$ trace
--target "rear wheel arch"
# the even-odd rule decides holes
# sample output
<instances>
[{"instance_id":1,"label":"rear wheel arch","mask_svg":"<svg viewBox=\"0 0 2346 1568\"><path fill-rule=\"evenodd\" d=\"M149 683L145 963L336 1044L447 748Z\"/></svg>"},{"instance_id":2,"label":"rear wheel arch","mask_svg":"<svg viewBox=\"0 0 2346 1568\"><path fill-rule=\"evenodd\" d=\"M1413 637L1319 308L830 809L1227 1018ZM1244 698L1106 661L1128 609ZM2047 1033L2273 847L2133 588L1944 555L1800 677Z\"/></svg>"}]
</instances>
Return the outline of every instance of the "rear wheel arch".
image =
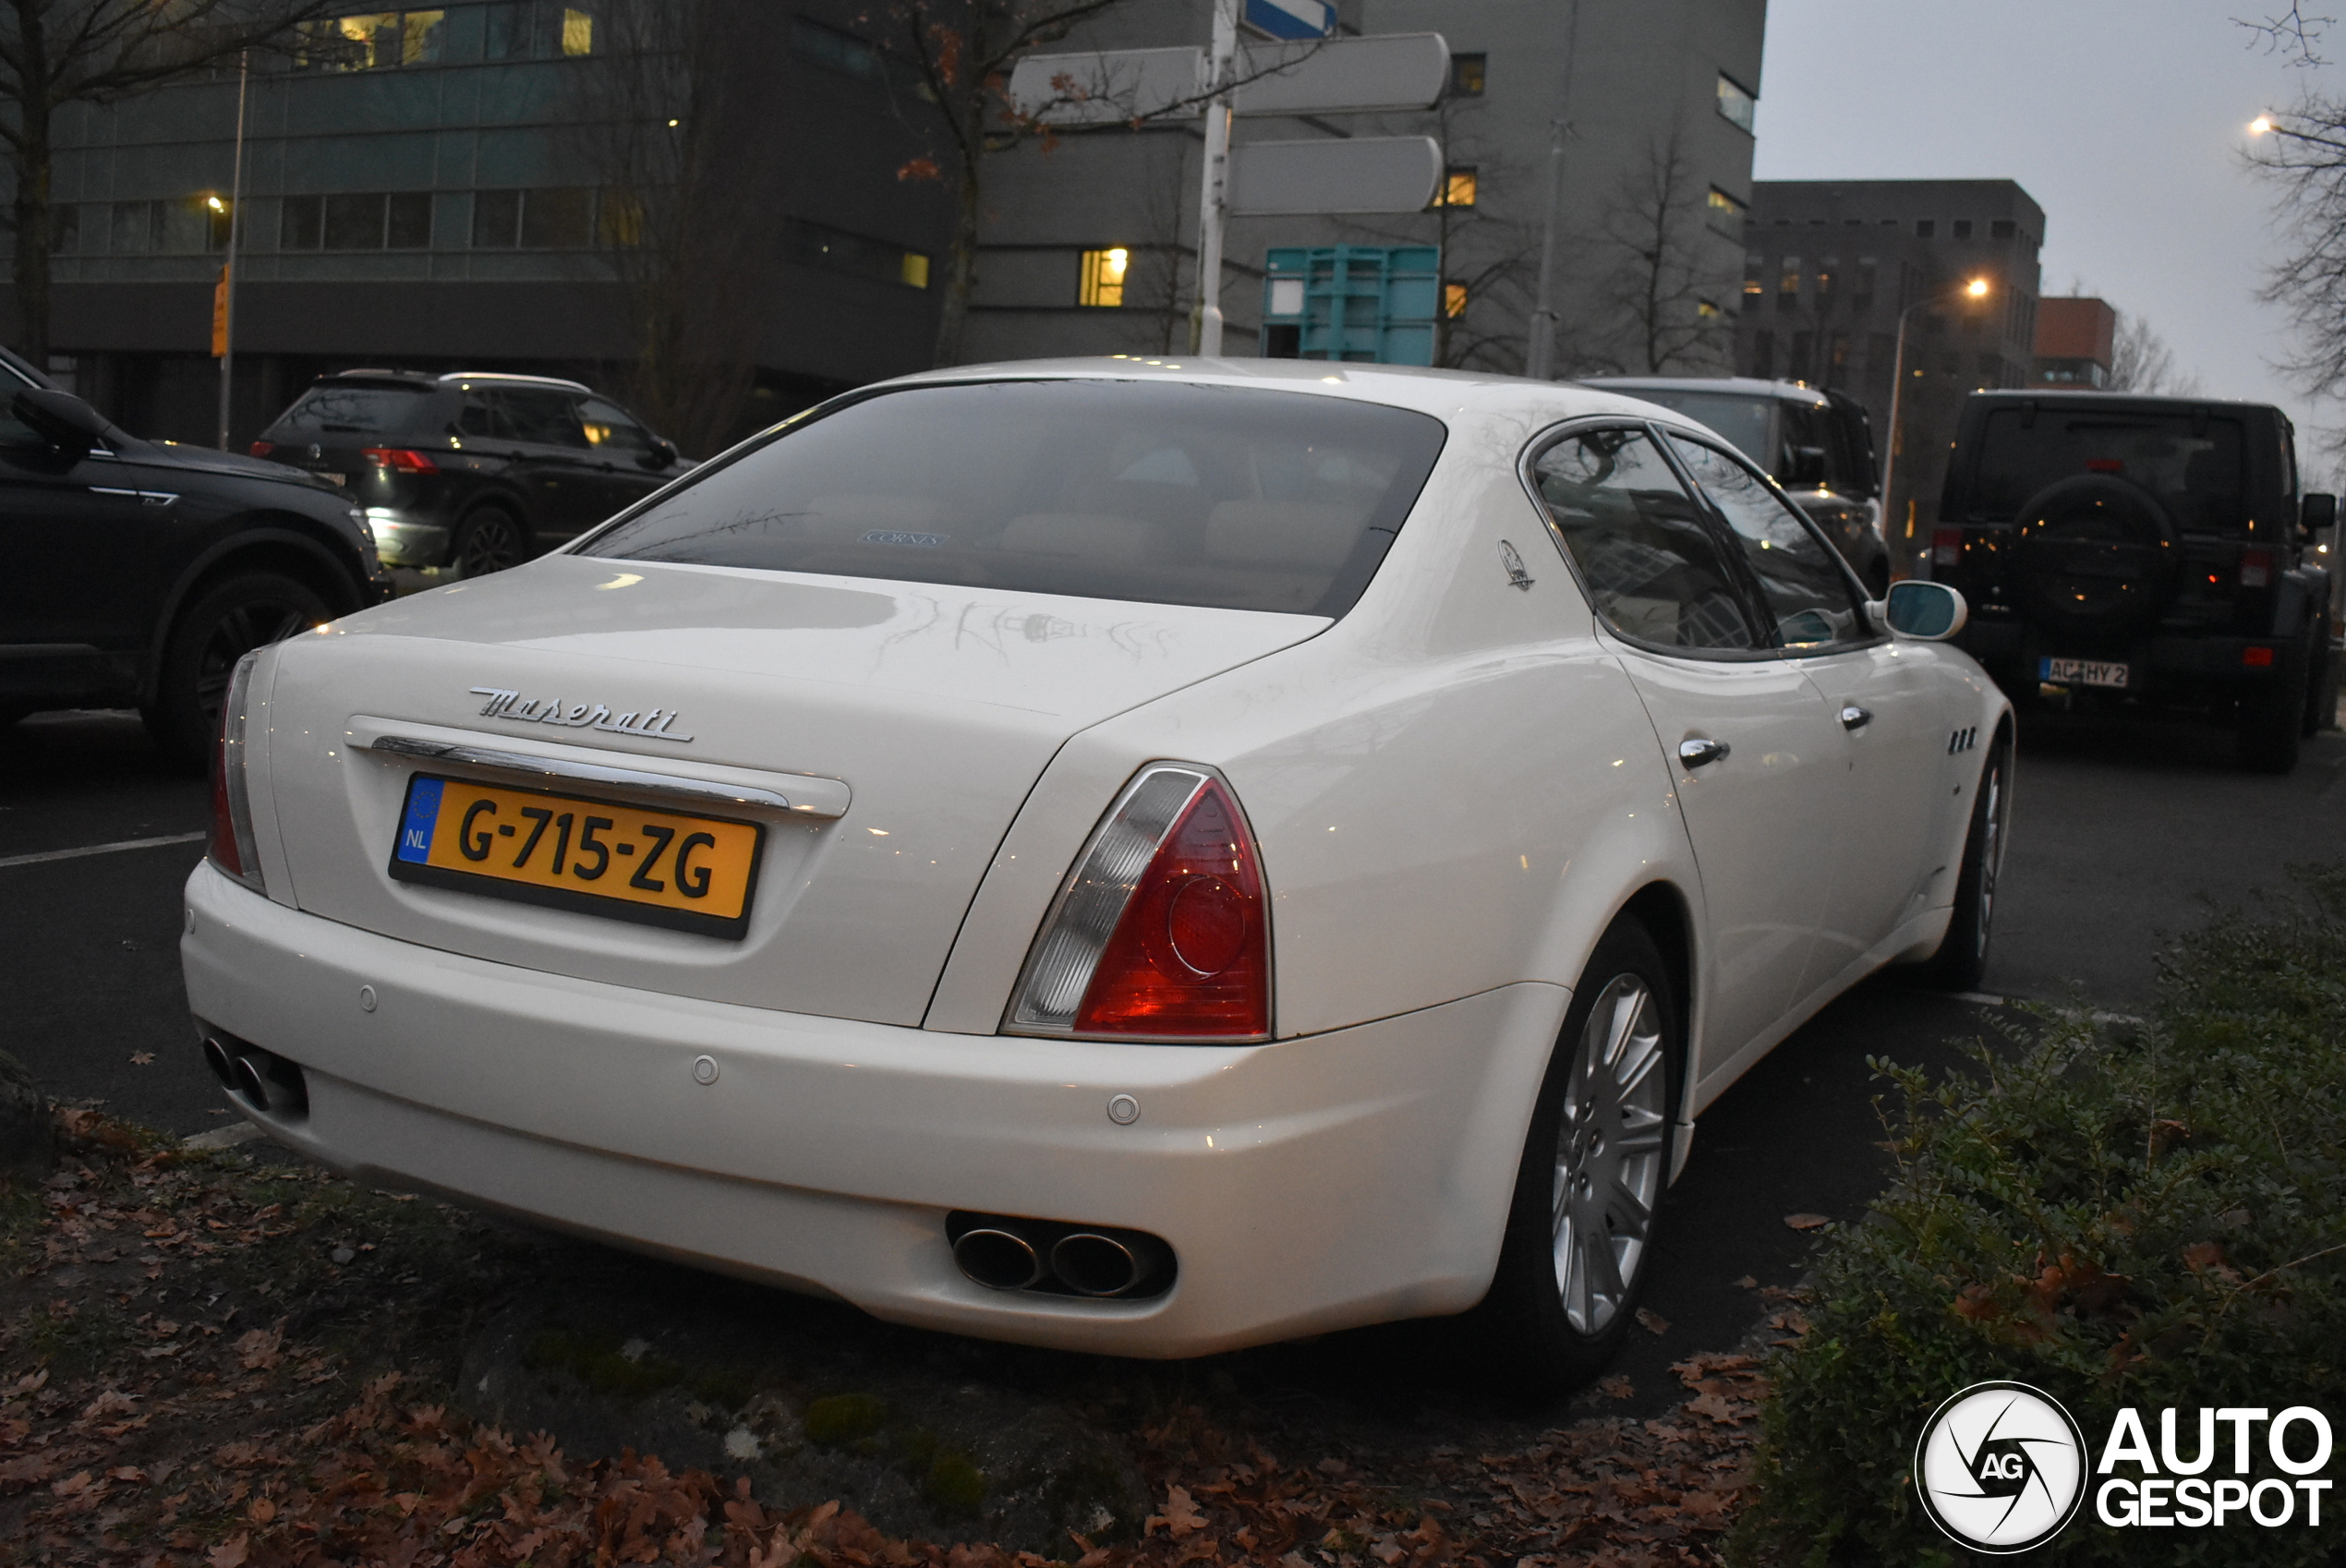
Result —
<instances>
[{"instance_id":1,"label":"rear wheel arch","mask_svg":"<svg viewBox=\"0 0 2346 1568\"><path fill-rule=\"evenodd\" d=\"M1625 916L1636 918L1655 944L1663 959L1673 989L1681 1039L1675 1043L1683 1059L1688 1055L1695 1006L1695 945L1692 910L1683 892L1671 882L1654 881L1640 888L1628 899L1614 917L1614 923ZM1682 1076L1689 1084L1693 1074L1685 1071Z\"/></svg>"}]
</instances>

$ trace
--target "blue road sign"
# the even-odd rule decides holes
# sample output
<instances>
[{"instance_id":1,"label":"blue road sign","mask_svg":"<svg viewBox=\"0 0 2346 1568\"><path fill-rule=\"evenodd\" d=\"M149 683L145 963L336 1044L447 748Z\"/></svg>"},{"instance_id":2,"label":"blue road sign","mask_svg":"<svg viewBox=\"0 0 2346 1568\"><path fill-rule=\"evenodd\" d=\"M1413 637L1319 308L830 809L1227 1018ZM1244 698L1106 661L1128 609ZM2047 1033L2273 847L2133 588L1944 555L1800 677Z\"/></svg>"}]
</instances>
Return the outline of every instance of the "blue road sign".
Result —
<instances>
[{"instance_id":1,"label":"blue road sign","mask_svg":"<svg viewBox=\"0 0 2346 1568\"><path fill-rule=\"evenodd\" d=\"M1334 6L1325 0L1246 0L1242 20L1249 26L1274 38L1287 40L1306 40L1328 37L1334 32L1336 21Z\"/></svg>"}]
</instances>

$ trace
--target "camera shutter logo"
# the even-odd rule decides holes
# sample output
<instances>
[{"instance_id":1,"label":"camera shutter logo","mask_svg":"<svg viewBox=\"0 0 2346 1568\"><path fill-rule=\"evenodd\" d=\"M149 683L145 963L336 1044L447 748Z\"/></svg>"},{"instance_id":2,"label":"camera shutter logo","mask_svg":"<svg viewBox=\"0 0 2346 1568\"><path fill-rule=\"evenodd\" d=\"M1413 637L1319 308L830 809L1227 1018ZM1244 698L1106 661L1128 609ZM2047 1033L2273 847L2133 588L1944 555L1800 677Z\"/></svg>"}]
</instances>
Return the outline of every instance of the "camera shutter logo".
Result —
<instances>
[{"instance_id":1,"label":"camera shutter logo","mask_svg":"<svg viewBox=\"0 0 2346 1568\"><path fill-rule=\"evenodd\" d=\"M1971 1385L1942 1404L1925 1425L1916 1451L1914 1478L1923 1507L1934 1524L1958 1544L1987 1554L2018 1553L2045 1543L2069 1524L2083 1504L2087 1477L2083 1431L2059 1403L2039 1390L2018 1382L1992 1381Z\"/></svg>"}]
</instances>

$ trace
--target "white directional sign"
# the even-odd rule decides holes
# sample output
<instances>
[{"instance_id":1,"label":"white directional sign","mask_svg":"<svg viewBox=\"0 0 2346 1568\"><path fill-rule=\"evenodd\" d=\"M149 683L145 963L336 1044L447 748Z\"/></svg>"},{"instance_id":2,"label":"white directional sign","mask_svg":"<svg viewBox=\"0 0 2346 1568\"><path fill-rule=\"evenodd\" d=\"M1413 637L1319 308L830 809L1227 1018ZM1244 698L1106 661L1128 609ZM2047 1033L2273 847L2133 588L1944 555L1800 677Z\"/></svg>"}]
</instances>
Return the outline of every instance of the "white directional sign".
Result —
<instances>
[{"instance_id":1,"label":"white directional sign","mask_svg":"<svg viewBox=\"0 0 2346 1568\"><path fill-rule=\"evenodd\" d=\"M1335 139L1247 143L1232 147L1227 210L1240 215L1419 212L1432 201L1444 169L1440 147L1431 137Z\"/></svg>"},{"instance_id":2,"label":"white directional sign","mask_svg":"<svg viewBox=\"0 0 2346 1568\"><path fill-rule=\"evenodd\" d=\"M1240 116L1416 110L1432 106L1444 91L1449 71L1449 50L1442 34L1428 32L1332 39L1316 42L1246 43L1240 47L1231 107Z\"/></svg>"},{"instance_id":3,"label":"white directional sign","mask_svg":"<svg viewBox=\"0 0 2346 1568\"><path fill-rule=\"evenodd\" d=\"M1054 126L1109 125L1160 115L1178 103L1179 115L1191 118L1202 113L1206 94L1204 52L1194 46L1027 56L1015 66L1008 92L1015 111Z\"/></svg>"}]
</instances>

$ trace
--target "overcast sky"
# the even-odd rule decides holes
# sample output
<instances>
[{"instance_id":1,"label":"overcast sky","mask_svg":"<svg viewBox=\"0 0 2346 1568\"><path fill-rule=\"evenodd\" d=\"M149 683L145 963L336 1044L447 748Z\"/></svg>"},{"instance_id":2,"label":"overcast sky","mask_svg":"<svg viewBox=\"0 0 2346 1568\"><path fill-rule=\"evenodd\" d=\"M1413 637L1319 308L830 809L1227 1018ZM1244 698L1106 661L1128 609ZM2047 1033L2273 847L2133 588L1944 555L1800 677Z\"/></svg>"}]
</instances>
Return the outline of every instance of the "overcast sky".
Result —
<instances>
[{"instance_id":1,"label":"overcast sky","mask_svg":"<svg viewBox=\"0 0 2346 1568\"><path fill-rule=\"evenodd\" d=\"M2304 424L2346 424L2346 410L2313 408L2270 367L2288 354L2288 320L2253 297L2279 243L2271 223L2271 188L2242 166L2247 123L2263 108L2287 105L2311 79L2333 92L2346 90L2346 66L2309 73L2264 52L2231 18L2258 12L2255 0L1970 0L1959 6L1905 0L1770 0L1754 175L1761 179L2008 177L2017 181L2047 211L2042 291L2067 295L2079 281L2121 309L2145 316L2209 394L2278 401ZM2328 54L2346 60L2346 27L2331 27ZM2346 16L2346 6L2307 6Z\"/></svg>"}]
</instances>

